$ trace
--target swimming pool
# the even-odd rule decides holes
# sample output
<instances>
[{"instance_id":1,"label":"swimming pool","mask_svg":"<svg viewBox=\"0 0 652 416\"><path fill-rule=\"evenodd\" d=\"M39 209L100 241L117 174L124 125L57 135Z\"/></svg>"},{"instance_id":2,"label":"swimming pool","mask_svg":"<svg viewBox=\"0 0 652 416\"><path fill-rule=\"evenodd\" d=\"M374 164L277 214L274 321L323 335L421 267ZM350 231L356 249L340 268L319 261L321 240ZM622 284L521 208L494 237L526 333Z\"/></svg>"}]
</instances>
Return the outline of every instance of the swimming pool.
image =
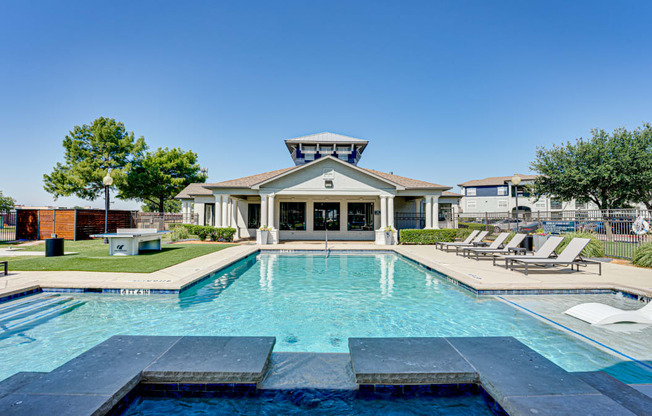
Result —
<instances>
[{"instance_id":1,"label":"swimming pool","mask_svg":"<svg viewBox=\"0 0 652 416\"><path fill-rule=\"evenodd\" d=\"M605 370L626 383L652 383L652 375L648 368L603 351L492 296L476 296L448 282L439 275L395 254L302 254L298 255L264 253L246 258L178 295L130 296L88 294L65 294L85 303L76 309L32 326L0 336L0 380L20 371L50 371L113 335L253 335L277 337L276 351L346 352L348 337L411 336L513 336L569 371Z\"/></svg>"}]
</instances>

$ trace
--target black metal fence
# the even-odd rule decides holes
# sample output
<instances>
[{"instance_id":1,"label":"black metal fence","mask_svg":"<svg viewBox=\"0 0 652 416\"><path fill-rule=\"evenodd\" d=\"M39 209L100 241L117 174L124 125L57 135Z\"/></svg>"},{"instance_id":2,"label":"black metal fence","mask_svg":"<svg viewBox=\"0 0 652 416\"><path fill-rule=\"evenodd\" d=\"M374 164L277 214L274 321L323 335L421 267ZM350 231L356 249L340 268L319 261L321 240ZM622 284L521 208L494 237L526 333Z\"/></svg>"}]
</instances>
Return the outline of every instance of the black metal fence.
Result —
<instances>
[{"instance_id":1,"label":"black metal fence","mask_svg":"<svg viewBox=\"0 0 652 416\"><path fill-rule=\"evenodd\" d=\"M14 241L16 238L16 214L14 211L9 213L0 213L0 242Z\"/></svg>"},{"instance_id":2,"label":"black metal fence","mask_svg":"<svg viewBox=\"0 0 652 416\"><path fill-rule=\"evenodd\" d=\"M560 234L577 231L590 232L605 243L605 254L609 257L631 259L639 246L652 241L652 235L648 233L637 234L632 228L637 218L641 217L649 223L652 223L652 211L637 209L621 209L619 210L590 210L556 211L519 212L519 223L516 222L515 213L507 212L461 213L457 217L460 224L469 223L479 223L496 232L507 231L515 231L518 225L519 230L533 233L541 229L547 233Z\"/></svg>"}]
</instances>

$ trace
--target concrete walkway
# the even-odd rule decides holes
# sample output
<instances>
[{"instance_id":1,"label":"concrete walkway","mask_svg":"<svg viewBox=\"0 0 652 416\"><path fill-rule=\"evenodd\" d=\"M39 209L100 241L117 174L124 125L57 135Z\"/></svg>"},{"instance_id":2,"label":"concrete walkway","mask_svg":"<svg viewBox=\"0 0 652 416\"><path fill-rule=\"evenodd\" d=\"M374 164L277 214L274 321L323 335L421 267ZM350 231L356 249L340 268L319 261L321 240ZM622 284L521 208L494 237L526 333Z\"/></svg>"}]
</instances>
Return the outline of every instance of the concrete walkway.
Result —
<instances>
[{"instance_id":1,"label":"concrete walkway","mask_svg":"<svg viewBox=\"0 0 652 416\"><path fill-rule=\"evenodd\" d=\"M573 273L567 268L532 270L528 276L520 272L507 270L503 267L492 266L491 260L474 260L437 250L432 246L379 246L366 242L329 242L329 250L392 250L451 277L477 290L537 290L602 289L623 291L641 296L652 297L652 270L623 265L603 263L602 276L597 275L597 265L591 265ZM324 250L324 241L310 242L296 242L265 246L247 245L236 246L190 260L180 264L152 273L123 273L60 271L10 271L9 277L0 276L0 297L40 287L53 288L145 289L178 290L215 270L219 269L259 250Z\"/></svg>"}]
</instances>

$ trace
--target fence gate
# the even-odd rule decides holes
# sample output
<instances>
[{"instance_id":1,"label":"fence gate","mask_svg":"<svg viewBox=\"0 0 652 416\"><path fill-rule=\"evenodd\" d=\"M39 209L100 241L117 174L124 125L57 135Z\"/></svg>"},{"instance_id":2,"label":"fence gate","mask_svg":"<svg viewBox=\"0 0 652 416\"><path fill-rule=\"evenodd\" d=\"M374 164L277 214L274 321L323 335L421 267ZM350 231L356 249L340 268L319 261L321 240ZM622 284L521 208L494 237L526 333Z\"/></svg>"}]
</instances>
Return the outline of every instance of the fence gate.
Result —
<instances>
[{"instance_id":1,"label":"fence gate","mask_svg":"<svg viewBox=\"0 0 652 416\"><path fill-rule=\"evenodd\" d=\"M12 241L16 240L16 215L15 211L10 213L0 213L0 241Z\"/></svg>"}]
</instances>

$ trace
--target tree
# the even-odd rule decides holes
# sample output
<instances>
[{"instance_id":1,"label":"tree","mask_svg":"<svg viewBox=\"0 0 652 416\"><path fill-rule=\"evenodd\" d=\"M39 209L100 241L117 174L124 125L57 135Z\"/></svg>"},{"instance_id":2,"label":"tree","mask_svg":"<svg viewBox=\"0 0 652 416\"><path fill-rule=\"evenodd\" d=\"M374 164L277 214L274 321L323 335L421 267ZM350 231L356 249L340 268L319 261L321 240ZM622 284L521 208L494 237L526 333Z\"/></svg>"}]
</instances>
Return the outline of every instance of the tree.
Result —
<instances>
[{"instance_id":1,"label":"tree","mask_svg":"<svg viewBox=\"0 0 652 416\"><path fill-rule=\"evenodd\" d=\"M179 200L173 199L165 201L164 206L164 212L181 212L181 201ZM141 210L144 212L160 212L158 203L153 203L149 202L141 206Z\"/></svg>"},{"instance_id":2,"label":"tree","mask_svg":"<svg viewBox=\"0 0 652 416\"><path fill-rule=\"evenodd\" d=\"M648 210L652 210L652 180L652 125L646 123L641 127L636 129L632 134L632 147L628 153L629 157L628 162L636 176L632 186L632 202L639 202L644 204Z\"/></svg>"},{"instance_id":3,"label":"tree","mask_svg":"<svg viewBox=\"0 0 652 416\"><path fill-rule=\"evenodd\" d=\"M159 148L154 152L149 152L134 164L129 172L125 185L120 190L119 197L125 199L135 199L157 207L158 212L165 212L165 204L170 201L189 184L197 182L205 182L206 177L201 173L199 164L197 162L197 154L191 151L185 152L178 148L168 149Z\"/></svg>"},{"instance_id":4,"label":"tree","mask_svg":"<svg viewBox=\"0 0 652 416\"><path fill-rule=\"evenodd\" d=\"M637 199L634 191L637 181L637 173L631 162L636 159L637 146L634 135L624 129L617 129L611 136L603 130L593 129L592 138L587 140L580 138L574 143L569 142L561 146L554 145L549 150L544 147L537 148L535 160L531 164L531 169L540 174L534 185L534 192L539 195L551 195L566 201L575 199L581 202L593 201L601 210L620 208Z\"/></svg>"},{"instance_id":5,"label":"tree","mask_svg":"<svg viewBox=\"0 0 652 416\"><path fill-rule=\"evenodd\" d=\"M7 196L3 196L3 194L1 190L0 192L0 213L4 212L6 213L10 211L15 207L16 201L12 198Z\"/></svg>"},{"instance_id":6,"label":"tree","mask_svg":"<svg viewBox=\"0 0 652 416\"><path fill-rule=\"evenodd\" d=\"M102 179L110 171L115 187L119 190L126 181L126 176L133 162L140 158L147 147L143 137L135 139L133 132L127 132L123 123L105 117L101 117L93 121L91 125L75 126L63 140L65 162L56 164L51 174L44 174L44 189L55 197L74 195L83 199L94 200L102 194L104 187Z\"/></svg>"}]
</instances>

